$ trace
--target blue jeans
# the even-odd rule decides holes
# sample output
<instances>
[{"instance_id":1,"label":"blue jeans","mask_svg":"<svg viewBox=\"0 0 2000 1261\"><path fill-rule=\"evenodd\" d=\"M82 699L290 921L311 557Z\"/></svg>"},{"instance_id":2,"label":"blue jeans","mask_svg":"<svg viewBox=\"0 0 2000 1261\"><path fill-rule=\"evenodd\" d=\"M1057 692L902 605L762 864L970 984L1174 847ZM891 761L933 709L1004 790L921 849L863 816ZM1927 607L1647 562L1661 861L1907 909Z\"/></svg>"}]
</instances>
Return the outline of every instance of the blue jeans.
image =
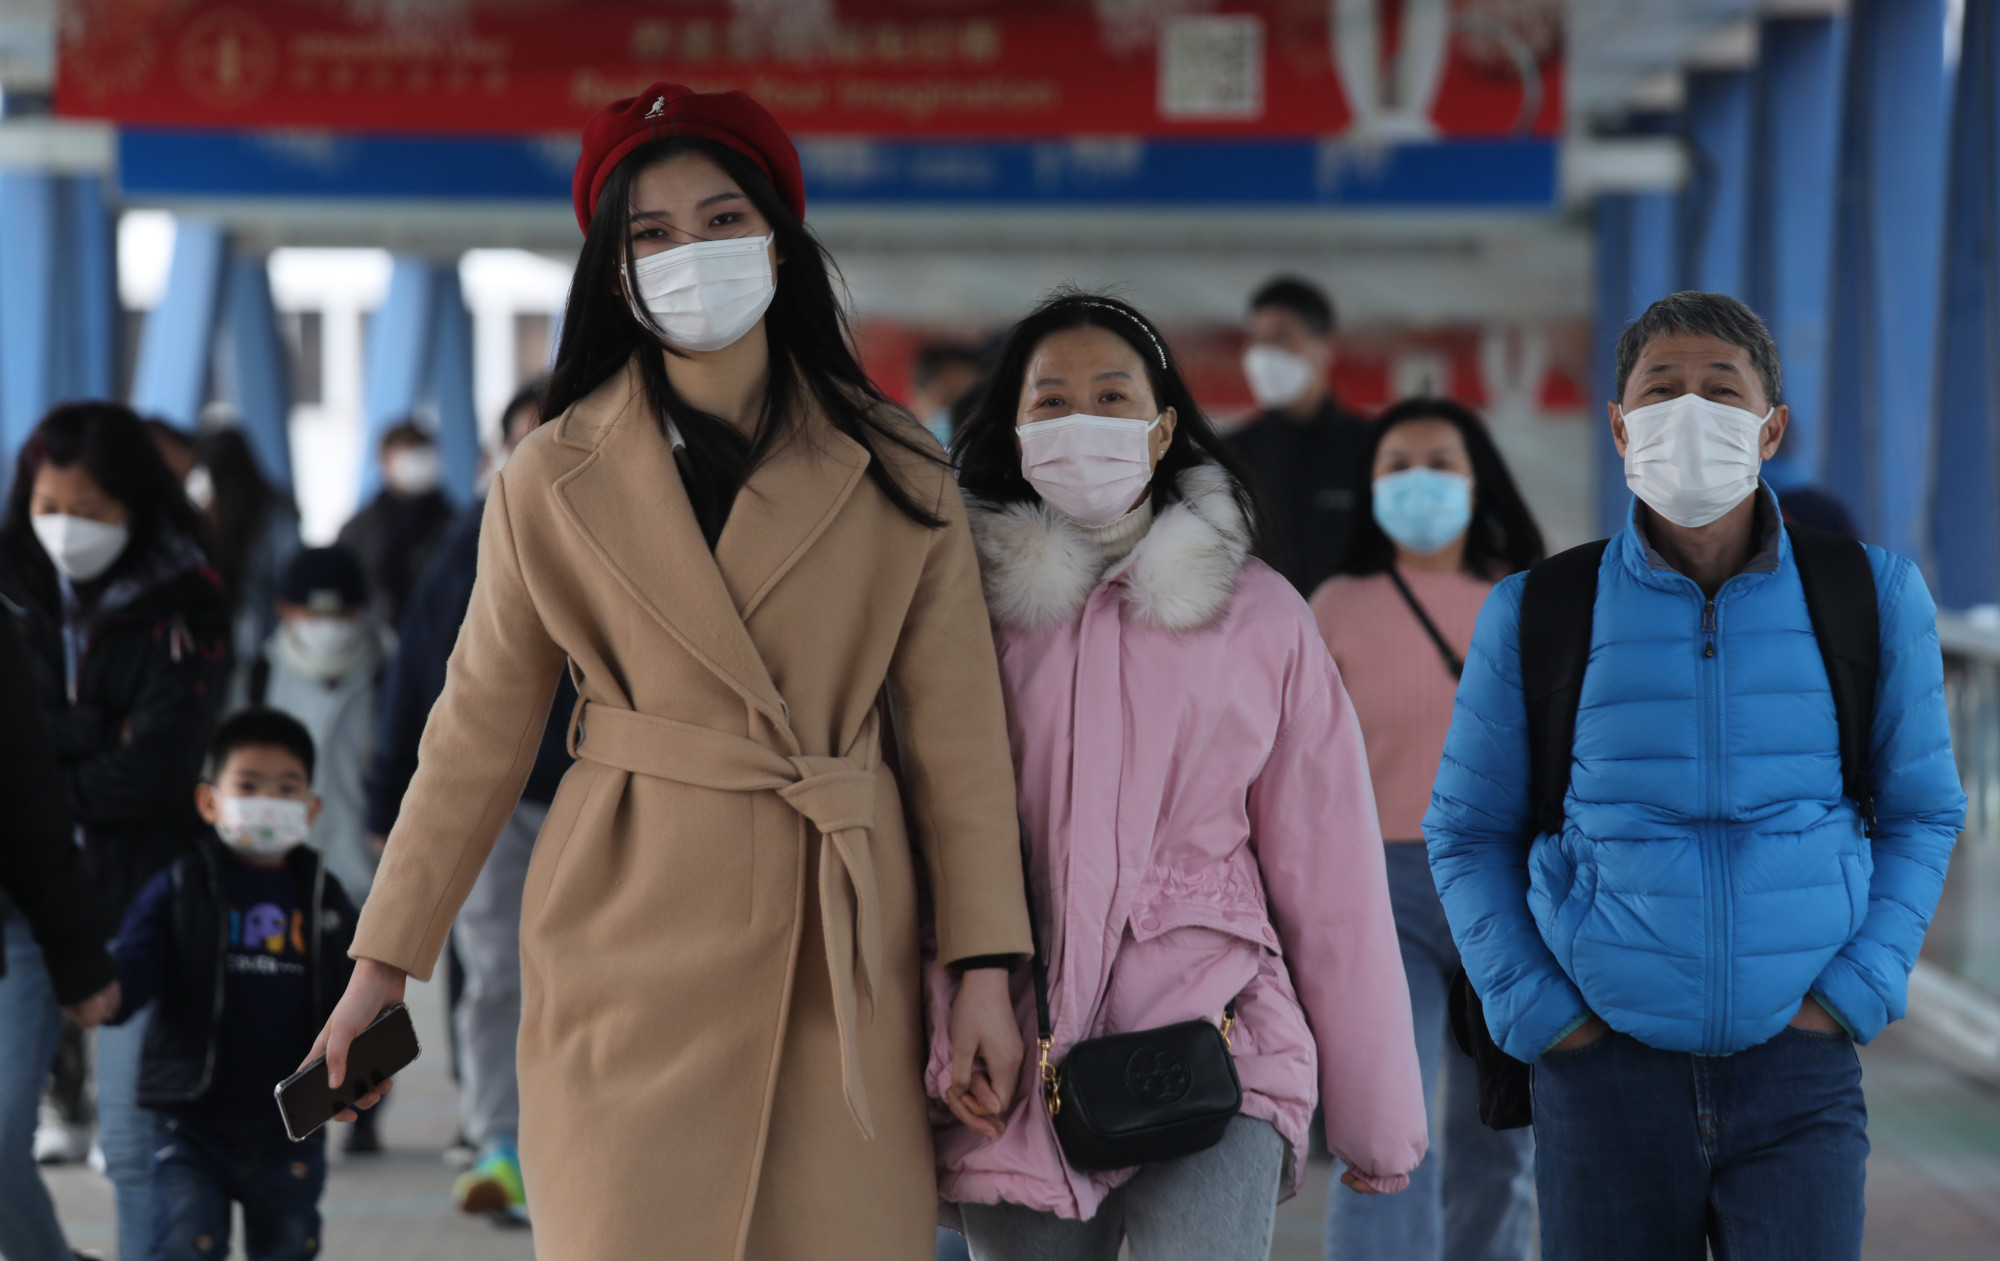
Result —
<instances>
[{"instance_id":1,"label":"blue jeans","mask_svg":"<svg viewBox=\"0 0 2000 1261\"><path fill-rule=\"evenodd\" d=\"M106 1176L113 1182L118 1230L118 1261L146 1261L151 1233L151 1196L148 1186L156 1118L152 1112L139 1106L136 1098L143 1041L153 1010L150 1005L122 1025L100 1027L96 1033L97 1070L98 1142L104 1156Z\"/></svg>"},{"instance_id":2,"label":"blue jeans","mask_svg":"<svg viewBox=\"0 0 2000 1261\"><path fill-rule=\"evenodd\" d=\"M292 1143L281 1138L247 1146L228 1144L185 1124L163 1117L157 1130L151 1172L154 1230L149 1261L217 1261L228 1256L232 1202L242 1204L248 1261L305 1261L320 1252L322 1223L318 1205L327 1174L322 1141Z\"/></svg>"},{"instance_id":3,"label":"blue jeans","mask_svg":"<svg viewBox=\"0 0 2000 1261\"><path fill-rule=\"evenodd\" d=\"M1533 1138L1529 1130L1494 1131L1479 1121L1474 1063L1451 1042L1447 1024L1446 988L1460 961L1421 843L1389 843L1385 848L1391 898L1411 1000L1414 1027L1430 1125L1430 1150L1402 1193L1376 1196L1357 1196L1336 1181L1331 1191L1326 1224L1326 1256L1335 1261L1523 1261L1534 1229Z\"/></svg>"},{"instance_id":4,"label":"blue jeans","mask_svg":"<svg viewBox=\"0 0 2000 1261\"><path fill-rule=\"evenodd\" d=\"M24 916L11 909L4 917L6 973L0 980L0 1255L12 1261L71 1261L71 1252L32 1153L39 1104L61 1029L61 1016L42 953Z\"/></svg>"},{"instance_id":5,"label":"blue jeans","mask_svg":"<svg viewBox=\"0 0 2000 1261\"><path fill-rule=\"evenodd\" d=\"M1573 1050L1546 1053L1533 1068L1532 1085L1544 1261L1702 1261L1710 1248L1716 1261L1858 1261L1861 1255L1867 1137L1860 1068L1853 1044L1845 1035L1787 1029L1765 1044L1722 1058L1661 1051L1616 1032Z\"/></svg>"}]
</instances>

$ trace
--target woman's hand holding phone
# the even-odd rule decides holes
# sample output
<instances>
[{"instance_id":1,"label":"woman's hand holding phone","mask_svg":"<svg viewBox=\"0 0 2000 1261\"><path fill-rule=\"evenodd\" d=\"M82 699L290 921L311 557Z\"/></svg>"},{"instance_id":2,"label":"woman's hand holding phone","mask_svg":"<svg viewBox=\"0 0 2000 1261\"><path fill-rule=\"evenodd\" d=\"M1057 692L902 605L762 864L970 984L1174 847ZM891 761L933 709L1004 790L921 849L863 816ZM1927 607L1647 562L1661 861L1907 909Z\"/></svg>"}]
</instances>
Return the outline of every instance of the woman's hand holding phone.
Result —
<instances>
[{"instance_id":1,"label":"woman's hand holding phone","mask_svg":"<svg viewBox=\"0 0 2000 1261\"><path fill-rule=\"evenodd\" d=\"M952 1008L949 1032L952 1055L952 1084L944 1100L956 1118L975 1132L992 1139L1003 1133L1024 1058L1022 1037L1012 1004L1008 971L1002 968L976 968L962 974Z\"/></svg>"},{"instance_id":2,"label":"woman's hand holding phone","mask_svg":"<svg viewBox=\"0 0 2000 1261\"><path fill-rule=\"evenodd\" d=\"M301 1067L322 1054L326 1055L329 1087L337 1087L345 1080L349 1049L356 1036L369 1027L384 1010L403 1001L408 974L388 964L365 958L358 959L349 984ZM335 1119L351 1122L358 1118L357 1108L369 1108L379 1103L393 1082L385 1080L378 1088L356 1101L356 1105L337 1114Z\"/></svg>"}]
</instances>

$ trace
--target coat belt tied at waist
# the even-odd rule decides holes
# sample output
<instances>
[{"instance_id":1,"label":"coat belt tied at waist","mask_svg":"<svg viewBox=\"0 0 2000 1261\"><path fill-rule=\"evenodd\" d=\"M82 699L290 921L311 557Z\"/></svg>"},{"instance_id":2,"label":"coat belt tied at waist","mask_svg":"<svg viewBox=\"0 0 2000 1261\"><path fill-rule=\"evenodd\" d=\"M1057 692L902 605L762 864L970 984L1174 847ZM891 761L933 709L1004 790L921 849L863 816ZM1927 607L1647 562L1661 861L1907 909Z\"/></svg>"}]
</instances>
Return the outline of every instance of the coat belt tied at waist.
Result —
<instances>
[{"instance_id":1,"label":"coat belt tied at waist","mask_svg":"<svg viewBox=\"0 0 2000 1261\"><path fill-rule=\"evenodd\" d=\"M819 878L823 931L839 1033L845 1094L850 1110L865 1135L873 1138L873 1125L855 1041L859 1016L858 990L867 992L871 1021L882 954L879 896L869 839L874 822L875 774L880 761L879 711L871 709L845 756L786 756L754 740L713 729L586 701L579 706L569 742L574 755L620 770L702 788L737 792L774 791L821 835Z\"/></svg>"}]
</instances>

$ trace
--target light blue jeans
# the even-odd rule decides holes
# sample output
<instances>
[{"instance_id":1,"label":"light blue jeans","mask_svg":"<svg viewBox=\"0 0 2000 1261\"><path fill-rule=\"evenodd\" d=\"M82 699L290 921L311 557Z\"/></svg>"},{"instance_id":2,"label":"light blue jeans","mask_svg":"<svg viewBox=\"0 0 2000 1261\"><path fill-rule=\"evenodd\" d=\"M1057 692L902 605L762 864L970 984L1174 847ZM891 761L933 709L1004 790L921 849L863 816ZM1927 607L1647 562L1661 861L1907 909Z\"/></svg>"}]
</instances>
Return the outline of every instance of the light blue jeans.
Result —
<instances>
[{"instance_id":1,"label":"light blue jeans","mask_svg":"<svg viewBox=\"0 0 2000 1261\"><path fill-rule=\"evenodd\" d=\"M1385 847L1391 897L1412 1004L1414 1027L1430 1121L1430 1149L1405 1192L1363 1197L1334 1182L1329 1205L1326 1236L1328 1261L1521 1261L1527 1254L1535 1223L1533 1140L1530 1129L1494 1131L1479 1121L1474 1063L1452 1043L1447 1019L1446 988L1460 961L1421 843L1390 843Z\"/></svg>"},{"instance_id":2,"label":"light blue jeans","mask_svg":"<svg viewBox=\"0 0 2000 1261\"><path fill-rule=\"evenodd\" d=\"M118 1261L147 1261L152 1238L152 1195L150 1180L156 1114L139 1106L136 1097L142 1047L152 1011L150 1004L121 1026L102 1026L97 1032L97 1078L98 1140L114 1190L118 1229Z\"/></svg>"},{"instance_id":3,"label":"light blue jeans","mask_svg":"<svg viewBox=\"0 0 2000 1261\"><path fill-rule=\"evenodd\" d=\"M40 948L20 911L9 909L4 915L5 975L0 978L0 1255L11 1261L72 1261L72 1255L32 1153L39 1105L63 1022Z\"/></svg>"}]
</instances>

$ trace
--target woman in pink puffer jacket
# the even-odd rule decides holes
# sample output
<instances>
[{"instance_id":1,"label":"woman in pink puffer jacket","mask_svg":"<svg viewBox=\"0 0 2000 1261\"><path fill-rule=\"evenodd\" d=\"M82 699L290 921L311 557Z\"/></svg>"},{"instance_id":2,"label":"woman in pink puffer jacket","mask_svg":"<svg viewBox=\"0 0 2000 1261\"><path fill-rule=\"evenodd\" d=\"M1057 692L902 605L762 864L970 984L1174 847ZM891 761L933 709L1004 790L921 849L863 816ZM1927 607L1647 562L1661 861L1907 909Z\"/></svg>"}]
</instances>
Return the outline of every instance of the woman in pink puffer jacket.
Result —
<instances>
[{"instance_id":1,"label":"woman in pink puffer jacket","mask_svg":"<svg viewBox=\"0 0 2000 1261\"><path fill-rule=\"evenodd\" d=\"M1042 1100L1029 969L1017 968L1013 985L1030 1055L1014 1089L953 1092L946 1026L956 979L933 964L930 979L934 1035L927 1081L940 1104L937 1148L947 1220L956 1212L978 1261L1112 1259L1124 1235L1141 1261L1267 1257L1276 1202L1295 1187L1315 1101L1324 1101L1328 1142L1358 1194L1400 1191L1426 1149L1425 1117L1407 994L1385 879L1382 849L1358 722L1304 600L1252 552L1258 533L1251 499L1231 473L1235 463L1196 406L1155 328L1134 309L1111 298L1065 293L1013 329L984 398L953 445L970 506L1005 684L1036 914L1051 987L1053 1063L1083 1039L1236 1013L1231 1046L1243 1091L1242 1111L1215 1148L1137 1169L1085 1174L1066 1163Z\"/></svg>"}]
</instances>

